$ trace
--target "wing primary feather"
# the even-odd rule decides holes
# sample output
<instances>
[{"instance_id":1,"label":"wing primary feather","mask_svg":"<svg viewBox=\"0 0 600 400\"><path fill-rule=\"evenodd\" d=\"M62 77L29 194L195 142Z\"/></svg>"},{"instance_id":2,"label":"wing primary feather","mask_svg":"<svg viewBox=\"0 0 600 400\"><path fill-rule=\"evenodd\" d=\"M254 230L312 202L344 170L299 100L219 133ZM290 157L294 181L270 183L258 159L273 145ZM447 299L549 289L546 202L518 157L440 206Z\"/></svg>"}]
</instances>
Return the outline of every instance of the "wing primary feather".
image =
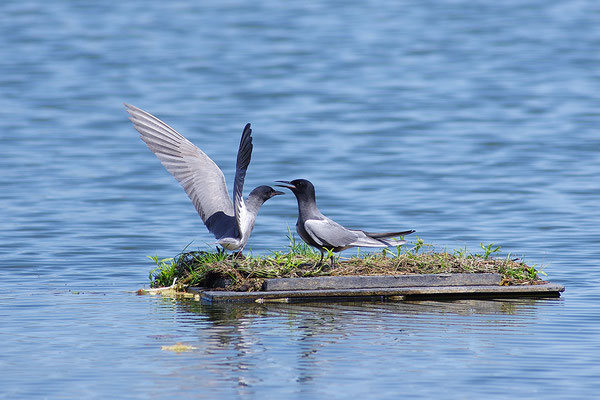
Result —
<instances>
[{"instance_id":1,"label":"wing primary feather","mask_svg":"<svg viewBox=\"0 0 600 400\"><path fill-rule=\"evenodd\" d=\"M252 134L251 124L247 123L244 128L240 141L236 163L236 172L234 184L233 202L236 222L239 230L241 232L243 228L241 222L243 210L245 206L243 198L243 188L247 169L251 160L251 155L253 147L251 134Z\"/></svg>"},{"instance_id":2,"label":"wing primary feather","mask_svg":"<svg viewBox=\"0 0 600 400\"><path fill-rule=\"evenodd\" d=\"M209 229L216 237L230 229L222 224L206 224L212 215L224 215L219 221L226 221L228 216L233 218L234 208L231 199L228 194L224 176L218 166L201 150L174 129L156 117L132 105L124 104L135 128L140 133L141 138L166 168L181 185L194 205L198 213Z\"/></svg>"}]
</instances>

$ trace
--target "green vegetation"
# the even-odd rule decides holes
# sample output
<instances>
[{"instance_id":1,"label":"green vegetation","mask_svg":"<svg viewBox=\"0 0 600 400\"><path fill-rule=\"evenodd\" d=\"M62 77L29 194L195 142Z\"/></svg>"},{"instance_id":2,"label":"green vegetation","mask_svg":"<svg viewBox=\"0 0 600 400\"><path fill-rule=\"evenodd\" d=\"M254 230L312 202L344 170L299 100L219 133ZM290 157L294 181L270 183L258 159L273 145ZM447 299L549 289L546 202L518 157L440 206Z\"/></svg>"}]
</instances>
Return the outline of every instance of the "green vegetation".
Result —
<instances>
[{"instance_id":1,"label":"green vegetation","mask_svg":"<svg viewBox=\"0 0 600 400\"><path fill-rule=\"evenodd\" d=\"M503 258L492 257L501 250L492 243L486 246L480 244L483 254L472 254L465 249L435 252L432 245L424 243L418 236L413 244L388 248L380 252L361 255L358 250L355 256L343 260L336 254L336 261L333 269L327 261L319 265L320 252L300 241L298 241L290 231L288 235L289 243L287 252L275 251L265 256L236 256L217 249L213 252L201 251L184 252L173 258L148 257L157 265L150 273L151 286L154 288L174 285L179 290L191 285L229 290L246 291L260 290L265 278L302 277L344 275L380 275L495 272L502 274L504 285L525 284L534 284L541 281L538 274L546 275L534 266L528 266L520 258L511 258L510 254Z\"/></svg>"}]
</instances>

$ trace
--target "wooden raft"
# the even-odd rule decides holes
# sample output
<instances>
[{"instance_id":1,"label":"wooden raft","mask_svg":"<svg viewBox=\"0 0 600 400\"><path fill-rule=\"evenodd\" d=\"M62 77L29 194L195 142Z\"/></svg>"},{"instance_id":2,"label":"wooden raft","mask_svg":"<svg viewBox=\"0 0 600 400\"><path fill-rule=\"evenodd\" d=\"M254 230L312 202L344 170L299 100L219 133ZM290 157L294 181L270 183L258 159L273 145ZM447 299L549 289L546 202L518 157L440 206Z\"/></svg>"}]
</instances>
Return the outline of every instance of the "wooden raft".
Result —
<instances>
[{"instance_id":1,"label":"wooden raft","mask_svg":"<svg viewBox=\"0 0 600 400\"><path fill-rule=\"evenodd\" d=\"M188 288L189 292L199 295L204 303L241 302L286 302L391 300L427 300L511 298L522 297L537 297L541 298L558 297L566 289L562 285L546 282L530 285L501 285L502 279L501 274L489 273L464 273L454 274L399 275L393 276L332 276L301 278L288 278L266 279L262 291L244 292L223 291L196 287Z\"/></svg>"}]
</instances>

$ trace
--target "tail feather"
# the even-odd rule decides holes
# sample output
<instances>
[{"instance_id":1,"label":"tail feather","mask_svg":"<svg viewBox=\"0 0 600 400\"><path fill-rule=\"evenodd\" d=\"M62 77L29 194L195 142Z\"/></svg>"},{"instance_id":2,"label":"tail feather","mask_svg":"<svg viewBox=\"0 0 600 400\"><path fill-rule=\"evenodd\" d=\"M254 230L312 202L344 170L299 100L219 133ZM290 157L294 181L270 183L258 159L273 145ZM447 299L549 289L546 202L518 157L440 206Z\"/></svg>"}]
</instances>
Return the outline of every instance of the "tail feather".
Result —
<instances>
[{"instance_id":1,"label":"tail feather","mask_svg":"<svg viewBox=\"0 0 600 400\"><path fill-rule=\"evenodd\" d=\"M406 230L408 231L396 232L390 232L376 233L368 232L364 231L365 234L370 237L376 239L394 237L398 237L410 234L411 234L417 231L414 230Z\"/></svg>"},{"instance_id":2,"label":"tail feather","mask_svg":"<svg viewBox=\"0 0 600 400\"><path fill-rule=\"evenodd\" d=\"M386 246L399 246L403 245L408 241L404 240L388 239L376 239L386 244L388 245Z\"/></svg>"},{"instance_id":3,"label":"tail feather","mask_svg":"<svg viewBox=\"0 0 600 400\"><path fill-rule=\"evenodd\" d=\"M413 230L411 230L400 232L372 233L367 232L359 230L350 230L358 235L355 241L349 244L349 246L368 247L378 247L399 246L404 244L407 242L404 240L400 240L393 238L416 232Z\"/></svg>"}]
</instances>

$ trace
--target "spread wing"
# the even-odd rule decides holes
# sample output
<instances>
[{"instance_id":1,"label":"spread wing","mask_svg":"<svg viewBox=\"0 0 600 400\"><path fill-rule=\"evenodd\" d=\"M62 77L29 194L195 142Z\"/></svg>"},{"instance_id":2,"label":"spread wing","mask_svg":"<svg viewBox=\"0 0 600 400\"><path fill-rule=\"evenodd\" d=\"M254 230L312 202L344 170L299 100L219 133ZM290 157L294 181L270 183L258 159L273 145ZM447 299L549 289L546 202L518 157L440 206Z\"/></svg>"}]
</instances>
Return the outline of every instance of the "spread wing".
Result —
<instances>
[{"instance_id":1,"label":"spread wing","mask_svg":"<svg viewBox=\"0 0 600 400\"><path fill-rule=\"evenodd\" d=\"M253 147L251 134L252 132L251 126L248 122L244 128L241 139L237 156L236 169L236 173L234 183L233 203L234 205L236 222L239 230L241 230L243 225L241 221L246 210L245 203L243 199L243 187L247 169L251 160L251 155Z\"/></svg>"},{"instance_id":2,"label":"spread wing","mask_svg":"<svg viewBox=\"0 0 600 400\"><path fill-rule=\"evenodd\" d=\"M228 230L232 227L223 226L226 221L231 224L230 220L234 214L233 205L229 197L223 173L215 163L203 152L175 130L154 116L134 106L126 104L125 105L136 130L141 134L141 138L166 168L182 186L194 205L199 215L212 233L218 236L226 229ZM236 174L236 185L238 180L239 170ZM241 179L243 186L243 175Z\"/></svg>"},{"instance_id":3,"label":"spread wing","mask_svg":"<svg viewBox=\"0 0 600 400\"><path fill-rule=\"evenodd\" d=\"M329 218L325 219L309 219L304 222L304 228L314 241L320 245L326 247L341 247L349 245L357 239L357 235L351 231L345 228Z\"/></svg>"}]
</instances>

